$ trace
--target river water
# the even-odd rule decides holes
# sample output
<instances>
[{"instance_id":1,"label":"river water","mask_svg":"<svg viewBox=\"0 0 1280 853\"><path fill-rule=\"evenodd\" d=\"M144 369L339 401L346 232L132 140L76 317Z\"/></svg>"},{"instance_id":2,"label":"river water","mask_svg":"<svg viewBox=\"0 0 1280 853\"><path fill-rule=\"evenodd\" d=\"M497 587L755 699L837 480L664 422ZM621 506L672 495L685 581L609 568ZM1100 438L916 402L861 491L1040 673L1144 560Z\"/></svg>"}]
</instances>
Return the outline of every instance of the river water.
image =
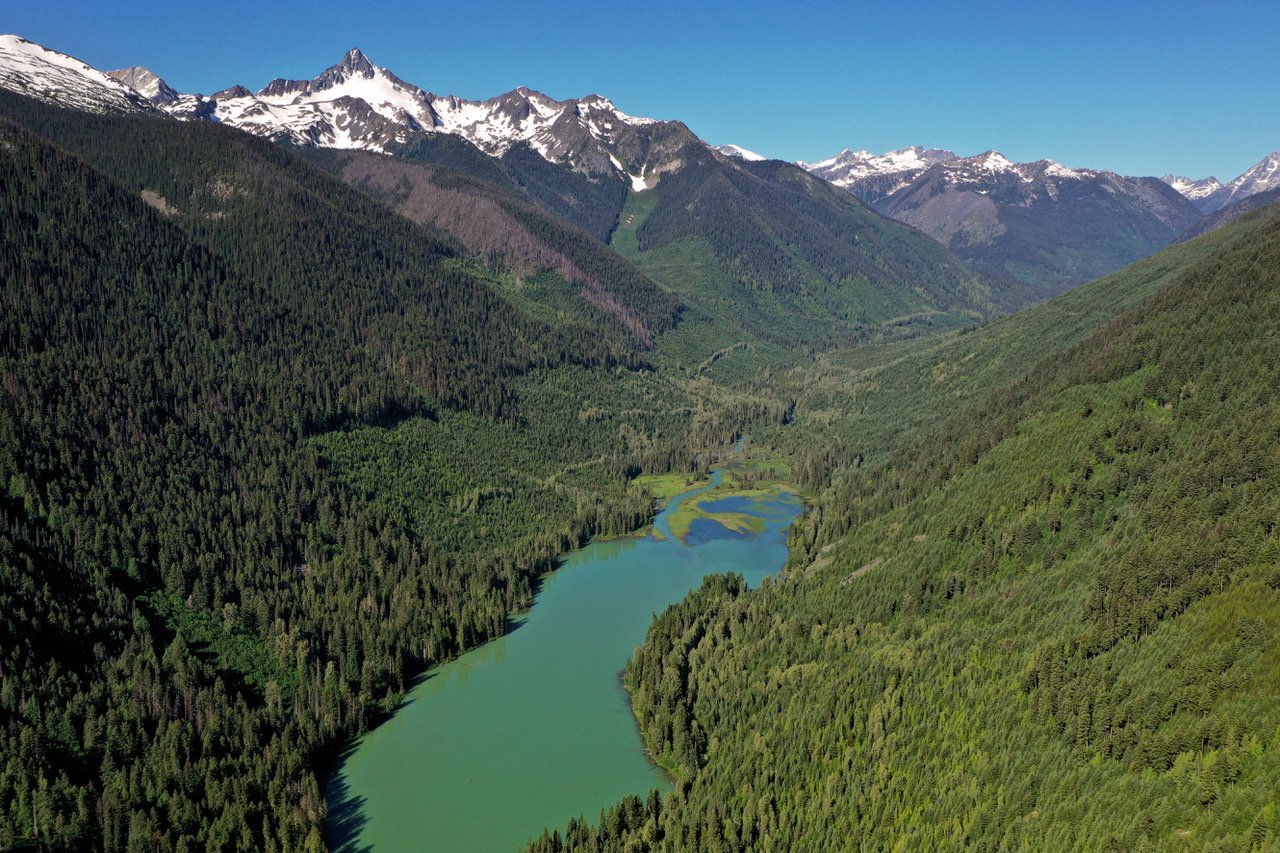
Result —
<instances>
[{"instance_id":1,"label":"river water","mask_svg":"<svg viewBox=\"0 0 1280 853\"><path fill-rule=\"evenodd\" d=\"M546 579L530 612L514 631L428 673L400 711L356 744L328 785L330 842L341 851L516 851L547 826L562 829L570 817L584 815L595 824L601 809L628 795L669 789L670 781L646 756L619 674L644 636L654 615L685 596L708 574L732 571L743 574L752 587L784 566L786 529L802 507L791 494L768 500L732 500L733 510L761 517L765 528L758 534L739 534L705 519L696 519L685 544L671 537L668 519L678 506L721 483L718 471L709 485L675 497L653 523L658 535L594 543L567 556L564 566Z\"/></svg>"}]
</instances>

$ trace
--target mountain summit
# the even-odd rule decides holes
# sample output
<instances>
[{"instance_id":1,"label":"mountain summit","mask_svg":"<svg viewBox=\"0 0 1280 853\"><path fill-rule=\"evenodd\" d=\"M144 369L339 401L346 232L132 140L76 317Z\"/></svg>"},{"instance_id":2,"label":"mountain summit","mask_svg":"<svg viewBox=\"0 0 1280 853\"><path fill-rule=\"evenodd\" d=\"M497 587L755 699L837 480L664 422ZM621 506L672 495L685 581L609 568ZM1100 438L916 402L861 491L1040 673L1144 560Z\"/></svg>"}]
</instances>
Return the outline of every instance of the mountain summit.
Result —
<instances>
[{"instance_id":1,"label":"mountain summit","mask_svg":"<svg viewBox=\"0 0 1280 853\"><path fill-rule=\"evenodd\" d=\"M857 152L847 148L833 157L819 162L798 164L812 173L827 180L835 185L849 190L865 202L871 204L903 187L913 178L933 165L960 159L954 152L938 149L927 149L920 146L912 146L878 155L862 150Z\"/></svg>"},{"instance_id":2,"label":"mountain summit","mask_svg":"<svg viewBox=\"0 0 1280 853\"><path fill-rule=\"evenodd\" d=\"M624 177L635 192L651 188L663 173L674 167L670 155L682 145L699 141L682 124L630 116L600 94L560 101L523 86L483 102L432 94L371 61L359 48L352 48L336 63L311 80L275 79L255 94L238 85L211 95L177 94L147 69L135 68L112 72L112 77L131 86L152 103L175 117L188 120L212 120L237 127L257 135L302 146L393 152L425 133L457 136L497 158L522 145L549 162L566 165L587 176L612 175Z\"/></svg>"},{"instance_id":3,"label":"mountain summit","mask_svg":"<svg viewBox=\"0 0 1280 853\"><path fill-rule=\"evenodd\" d=\"M135 90L153 104L160 105L172 103L178 99L179 94L162 79L147 68L140 66L135 66L129 68L106 72L107 76Z\"/></svg>"},{"instance_id":4,"label":"mountain summit","mask_svg":"<svg viewBox=\"0 0 1280 853\"><path fill-rule=\"evenodd\" d=\"M1168 174L1160 179L1190 200L1202 211L1206 210L1206 200L1222 189L1223 185L1217 178L1212 176L1199 180Z\"/></svg>"}]
</instances>

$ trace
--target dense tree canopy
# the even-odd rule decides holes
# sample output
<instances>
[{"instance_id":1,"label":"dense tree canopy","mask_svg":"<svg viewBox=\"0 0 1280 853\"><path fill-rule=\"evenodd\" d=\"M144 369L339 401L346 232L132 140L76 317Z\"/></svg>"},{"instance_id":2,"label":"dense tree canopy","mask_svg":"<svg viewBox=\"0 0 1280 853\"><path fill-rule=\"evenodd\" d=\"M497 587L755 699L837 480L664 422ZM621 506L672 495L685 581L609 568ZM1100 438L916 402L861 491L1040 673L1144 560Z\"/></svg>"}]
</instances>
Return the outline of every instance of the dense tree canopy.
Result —
<instances>
[{"instance_id":1,"label":"dense tree canopy","mask_svg":"<svg viewBox=\"0 0 1280 853\"><path fill-rule=\"evenodd\" d=\"M325 806L316 775L328 751L393 706L415 672L506 629L507 614L528 605L536 578L591 534L629 530L648 519L649 500L624 488L635 465L689 464L694 408L627 377L646 362L637 340L604 320L555 323L533 317L504 299L459 256L457 244L411 224L269 143L212 126L77 116L6 97L9 114L77 150L80 160L6 121L0 129L0 287L0 598L0 714L0 846L25 840L69 847L194 849L318 847ZM431 449L373 489L362 473L395 455L377 443ZM450 537L470 517L477 533L464 542ZM460 459L439 452L461 431Z\"/></svg>"},{"instance_id":2,"label":"dense tree canopy","mask_svg":"<svg viewBox=\"0 0 1280 853\"><path fill-rule=\"evenodd\" d=\"M580 820L533 843L532 850L785 850L802 849L1273 850L1280 841L1280 751L1280 542L1275 521L1280 508L1280 212L1273 209L1188 266L1155 296L986 398L908 441L886 461L841 477L792 535L793 555L783 579L748 592L736 577L719 577L659 617L625 675L648 746L680 780L674 794L650 808L631 800L602 815L598 827Z\"/></svg>"}]
</instances>

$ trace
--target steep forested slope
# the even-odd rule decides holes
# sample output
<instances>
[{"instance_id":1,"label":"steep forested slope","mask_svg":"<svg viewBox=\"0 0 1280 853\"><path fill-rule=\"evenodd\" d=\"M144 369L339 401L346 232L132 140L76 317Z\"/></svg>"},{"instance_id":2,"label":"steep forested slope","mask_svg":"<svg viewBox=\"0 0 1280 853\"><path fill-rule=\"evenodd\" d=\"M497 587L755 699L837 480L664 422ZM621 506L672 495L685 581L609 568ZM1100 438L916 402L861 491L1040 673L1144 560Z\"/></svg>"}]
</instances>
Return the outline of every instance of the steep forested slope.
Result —
<instances>
[{"instance_id":1,"label":"steep forested slope","mask_svg":"<svg viewBox=\"0 0 1280 853\"><path fill-rule=\"evenodd\" d=\"M749 593L732 579L718 579L660 617L626 675L648 744L682 775L673 799L623 803L595 830L575 822L568 839L545 837L536 849L814 849L1267 850L1280 841L1280 749L1280 538L1275 523L1280 506L1280 211L1245 229L1135 309L899 450L888 463L846 478L799 527L786 578Z\"/></svg>"},{"instance_id":2,"label":"steep forested slope","mask_svg":"<svg viewBox=\"0 0 1280 853\"><path fill-rule=\"evenodd\" d=\"M1263 218L1232 230L1177 245L1108 277L1092 282L1049 302L989 322L938 335L819 353L813 363L767 376L767 389L797 403L797 424L784 430L754 431L753 441L775 445L781 453L794 444L818 447L845 445L867 464L876 464L920 431L973 404L994 389L1025 374L1038 360L1071 346L1174 281L1191 266L1207 258L1250 230L1266 226Z\"/></svg>"},{"instance_id":3,"label":"steep forested slope","mask_svg":"<svg viewBox=\"0 0 1280 853\"><path fill-rule=\"evenodd\" d=\"M662 141L660 162L647 190L630 191L613 177L587 176L548 161L518 144L496 161L447 138L420 139L394 152L399 160L434 164L485 182L507 194L519 196L611 243L644 273L696 308L695 323L666 345L688 367L743 339L769 346L803 349L864 340L885 333L899 334L957 324L1028 301L1027 295L994 288L923 234L872 212L855 199L793 166L780 162L748 163L714 153L686 130L672 130ZM336 155L368 176L368 161L348 155ZM383 176L396 167L382 165Z\"/></svg>"},{"instance_id":4,"label":"steep forested slope","mask_svg":"<svg viewBox=\"0 0 1280 853\"><path fill-rule=\"evenodd\" d=\"M453 170L368 152L313 149L305 152L307 159L341 176L344 180L381 199L412 220L435 227L453 237L467 253L508 278L507 296L561 317L576 308L575 295L622 324L646 345L676 324L681 306L675 297L646 278L619 255L583 231L551 215L516 192Z\"/></svg>"},{"instance_id":5,"label":"steep forested slope","mask_svg":"<svg viewBox=\"0 0 1280 853\"><path fill-rule=\"evenodd\" d=\"M996 290L924 235L872 212L855 199L791 165L776 161L748 162L690 148L679 169L666 174L654 189L629 196L612 243L649 275L713 318L727 318L746 335L795 348L865 340L890 324L955 324L1013 304L1018 300Z\"/></svg>"},{"instance_id":6,"label":"steep forested slope","mask_svg":"<svg viewBox=\"0 0 1280 853\"><path fill-rule=\"evenodd\" d=\"M556 555L594 533L627 531L647 518L650 501L624 487L629 466L689 459L693 408L625 368L645 363L633 330L581 300L582 313L563 322L540 319L502 298L454 241L414 225L278 147L217 126L67 114L4 94L4 112L81 153L81 160L5 119L0 125L0 600L0 847L32 842L64 848L317 849L324 805L314 773L325 752L392 707L414 672L500 631ZM369 486L370 447L402 438L432 451L393 473L421 478L430 488L393 492L391 475ZM657 317L670 317L670 301L656 292ZM470 531L463 548L449 531Z\"/></svg>"},{"instance_id":7,"label":"steep forested slope","mask_svg":"<svg viewBox=\"0 0 1280 853\"><path fill-rule=\"evenodd\" d=\"M257 252L270 245L289 252L294 268L308 268L310 275L335 279L360 275L360 270L337 263L326 248L333 239L323 235L332 223L318 212L344 211L371 221L387 217L385 209L314 170L289 150L216 125L89 115L55 108L0 91L0 111L73 152L140 193L203 240L237 248L229 253L232 262L249 264L244 247ZM645 339L671 326L679 304L668 294L640 275L603 274L586 260L590 280L567 294L569 305L592 317L586 327L612 326ZM427 233L419 229L414 239L435 239L438 254L465 256L473 254L466 245L435 229ZM269 218L259 215L262 198L282 207ZM555 248L574 254L581 249L562 238ZM386 224L381 229L387 233L406 233L404 225ZM625 344L614 356L627 361ZM267 238L255 242L247 238L260 232Z\"/></svg>"}]
</instances>

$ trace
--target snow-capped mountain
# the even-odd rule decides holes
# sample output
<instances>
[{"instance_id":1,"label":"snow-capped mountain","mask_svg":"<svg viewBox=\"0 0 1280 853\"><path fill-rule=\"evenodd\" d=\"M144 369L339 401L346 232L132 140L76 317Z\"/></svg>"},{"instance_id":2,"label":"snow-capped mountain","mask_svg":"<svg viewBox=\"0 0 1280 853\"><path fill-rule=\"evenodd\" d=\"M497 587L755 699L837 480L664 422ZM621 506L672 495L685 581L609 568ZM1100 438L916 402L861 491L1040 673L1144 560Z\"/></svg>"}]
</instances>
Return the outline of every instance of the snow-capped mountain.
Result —
<instances>
[{"instance_id":1,"label":"snow-capped mountain","mask_svg":"<svg viewBox=\"0 0 1280 853\"><path fill-rule=\"evenodd\" d=\"M209 119L234 126L254 134L298 145L388 152L410 141L415 135L438 133L459 136L491 156L500 157L519 144L526 144L549 162L564 163L585 174L622 173L636 191L651 187L672 164L663 160L655 142L672 134L693 137L680 123L629 116L599 94L561 102L524 87L482 102L434 95L370 61L360 50L352 49L337 63L312 80L276 79L256 93L237 85L211 95L187 94L154 102L171 115L183 119ZM160 79L142 68L113 73L142 84L141 93L169 90Z\"/></svg>"},{"instance_id":2,"label":"snow-capped mountain","mask_svg":"<svg viewBox=\"0 0 1280 853\"><path fill-rule=\"evenodd\" d=\"M154 112L152 105L134 89L71 57L48 49L15 35L0 35L0 88L67 107L97 113L121 112L128 113Z\"/></svg>"},{"instance_id":3,"label":"snow-capped mountain","mask_svg":"<svg viewBox=\"0 0 1280 853\"><path fill-rule=\"evenodd\" d=\"M879 199L891 194L933 165L958 159L957 155L950 151L912 146L878 155L865 151L843 150L832 158L814 163L797 163L803 168L837 186L848 189L868 203L868 198Z\"/></svg>"},{"instance_id":4,"label":"snow-capped mountain","mask_svg":"<svg viewBox=\"0 0 1280 853\"><path fill-rule=\"evenodd\" d=\"M1167 175L1161 179L1187 197L1205 214L1213 213L1251 196L1280 188L1280 150L1269 154L1261 161L1230 182L1224 185L1214 177L1197 180L1177 176Z\"/></svg>"},{"instance_id":5,"label":"snow-capped mountain","mask_svg":"<svg viewBox=\"0 0 1280 853\"><path fill-rule=\"evenodd\" d=\"M851 192L865 202L875 206L904 189L931 168L939 166L950 183L980 181L985 177L1003 174L1016 174L1022 181L1030 182L1048 179L1051 185L1059 179L1080 179L1100 173L1089 170L1070 169L1048 159L1031 163L1014 163L993 149L972 157L962 157L948 150L912 146L878 155L863 151L844 150L832 158L815 163L798 163L805 169ZM1046 184L1047 191L1054 191Z\"/></svg>"},{"instance_id":6,"label":"snow-capped mountain","mask_svg":"<svg viewBox=\"0 0 1280 853\"><path fill-rule=\"evenodd\" d=\"M922 230L980 269L996 277L1028 283L1042 296L1106 273L1165 246L1201 217L1185 197L1155 178L1129 178L1104 170L1069 168L1049 159L1017 164L993 149L968 158L949 151L915 146L879 155L847 150L827 160L801 166L847 190L878 211Z\"/></svg>"},{"instance_id":7,"label":"snow-capped mountain","mask_svg":"<svg viewBox=\"0 0 1280 853\"><path fill-rule=\"evenodd\" d=\"M1188 178L1184 176L1175 176L1170 174L1164 176L1160 179L1176 190L1195 204L1201 211L1206 211L1204 200L1221 190L1224 185L1215 177L1211 176L1207 178L1197 180Z\"/></svg>"},{"instance_id":8,"label":"snow-capped mountain","mask_svg":"<svg viewBox=\"0 0 1280 853\"><path fill-rule=\"evenodd\" d=\"M1210 197L1213 207L1209 210L1218 210L1233 204L1253 195L1269 191L1280 187L1280 150L1269 154L1261 161L1224 186Z\"/></svg>"},{"instance_id":9,"label":"snow-capped mountain","mask_svg":"<svg viewBox=\"0 0 1280 853\"><path fill-rule=\"evenodd\" d=\"M745 161L754 162L763 161L769 159L753 151L734 144L725 144L714 146L715 150L727 156L734 157Z\"/></svg>"},{"instance_id":10,"label":"snow-capped mountain","mask_svg":"<svg viewBox=\"0 0 1280 853\"><path fill-rule=\"evenodd\" d=\"M104 73L74 59L15 36L0 37L0 87L68 107L94 111L163 112L182 120L209 120L231 125L256 135L301 146L358 149L389 152L421 135L446 134L463 138L487 154L498 158L524 144L550 163L563 164L584 175L623 177L637 192L654 186L663 174L682 165L680 150L689 143L706 146L681 123L630 116L600 95L560 101L523 87L483 102L434 95L370 61L358 48L348 52L341 61L311 80L276 79L255 93L237 84L210 95L178 93L150 69L135 67Z\"/></svg>"}]
</instances>

